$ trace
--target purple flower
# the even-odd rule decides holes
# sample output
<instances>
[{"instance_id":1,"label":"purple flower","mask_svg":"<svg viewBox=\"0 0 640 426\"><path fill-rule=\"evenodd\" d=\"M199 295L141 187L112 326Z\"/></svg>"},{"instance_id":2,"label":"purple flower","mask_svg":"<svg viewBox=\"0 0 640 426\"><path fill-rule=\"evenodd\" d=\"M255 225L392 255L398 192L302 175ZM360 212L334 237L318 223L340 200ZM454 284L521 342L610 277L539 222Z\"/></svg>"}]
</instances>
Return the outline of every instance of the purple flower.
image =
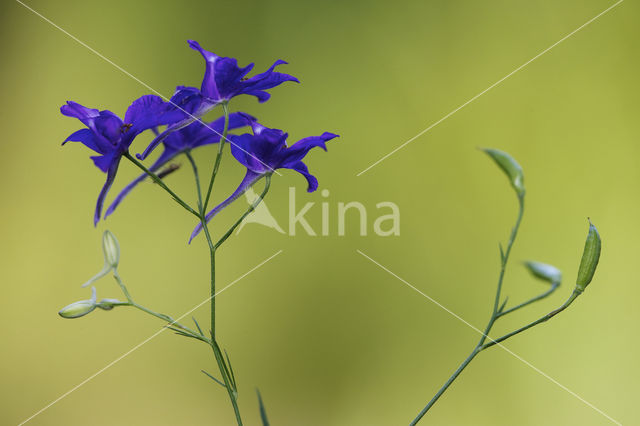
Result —
<instances>
[{"instance_id":1,"label":"purple flower","mask_svg":"<svg viewBox=\"0 0 640 426\"><path fill-rule=\"evenodd\" d=\"M173 123L181 118L171 106L156 95L146 95L134 101L129 107L126 112L124 121L108 110L101 111L85 107L75 102L69 101L60 108L62 114L79 119L87 128L79 130L70 135L63 143L70 141L80 142L100 155L90 157L95 165L103 172L107 173L107 180L99 194L94 216L94 226L100 219L104 200L115 178L121 158L128 150L135 137L143 131L154 127Z\"/></svg>"},{"instance_id":2,"label":"purple flower","mask_svg":"<svg viewBox=\"0 0 640 426\"><path fill-rule=\"evenodd\" d=\"M266 71L249 78L245 76L254 68L252 63L240 69L235 58L221 57L203 49L197 41L188 40L189 46L200 53L206 61L205 75L200 89L192 87L178 86L177 90L170 102L183 114L182 119L173 125L168 127L163 133L156 137L138 158L142 160L148 156L168 134L185 126L196 120L219 104L228 101L233 97L245 94L257 97L259 102L266 102L271 96L266 90L277 86L287 81L299 82L296 78L290 75L274 71L275 67L287 63L281 60L277 61Z\"/></svg>"},{"instance_id":3,"label":"purple flower","mask_svg":"<svg viewBox=\"0 0 640 426\"><path fill-rule=\"evenodd\" d=\"M308 185L308 192L314 192L318 187L318 181L308 170L307 166L302 161L307 154L312 148L319 147L326 151L326 142L339 136L328 131L319 136L313 136L302 139L290 146L286 146L288 134L281 130L268 128L258 123L254 118L243 114L250 123L254 134L234 135L230 136L232 155L243 165L247 168L245 176L238 187L231 196L207 213L206 218L207 222L228 205L243 194L255 183L264 176L282 168L294 170L301 174L306 178ZM191 235L190 241L202 230L202 224L198 224Z\"/></svg>"},{"instance_id":4,"label":"purple flower","mask_svg":"<svg viewBox=\"0 0 640 426\"><path fill-rule=\"evenodd\" d=\"M162 167L179 155L185 152L201 146L218 143L224 126L224 117L222 117L208 124L204 124L199 121L192 123L180 130L171 133L163 142L164 150L158 158L149 168L150 171L154 172ZM147 173L143 173L124 188L113 201L105 213L104 218L106 219L132 190L147 177ZM253 117L242 113L231 113L229 117L228 129L231 130L249 125Z\"/></svg>"}]
</instances>

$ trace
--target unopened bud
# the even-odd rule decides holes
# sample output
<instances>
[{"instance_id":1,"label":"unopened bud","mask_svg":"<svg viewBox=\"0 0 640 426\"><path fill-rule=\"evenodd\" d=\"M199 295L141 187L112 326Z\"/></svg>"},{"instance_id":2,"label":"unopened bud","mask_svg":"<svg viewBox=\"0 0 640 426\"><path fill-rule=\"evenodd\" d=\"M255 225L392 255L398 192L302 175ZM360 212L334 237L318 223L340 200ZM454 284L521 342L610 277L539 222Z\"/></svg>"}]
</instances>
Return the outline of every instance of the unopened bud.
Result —
<instances>
[{"instance_id":1,"label":"unopened bud","mask_svg":"<svg viewBox=\"0 0 640 426\"><path fill-rule=\"evenodd\" d=\"M95 287L92 287L92 297L90 300L86 300L75 302L65 307L59 311L59 315L64 318L70 319L74 318L78 318L86 315L93 311L96 307L96 291Z\"/></svg>"},{"instance_id":2,"label":"unopened bud","mask_svg":"<svg viewBox=\"0 0 640 426\"><path fill-rule=\"evenodd\" d=\"M552 284L559 285L562 279L562 275L561 271L554 266L539 262L533 261L526 261L525 265L532 275L540 279L548 282Z\"/></svg>"},{"instance_id":3,"label":"unopened bud","mask_svg":"<svg viewBox=\"0 0 640 426\"><path fill-rule=\"evenodd\" d=\"M589 220L589 229L578 273L576 284L576 289L582 292L591 281L595 273L599 261L601 250L601 240L598 232L594 225Z\"/></svg>"},{"instance_id":4,"label":"unopened bud","mask_svg":"<svg viewBox=\"0 0 640 426\"><path fill-rule=\"evenodd\" d=\"M103 235L103 249L105 261L106 264L113 268L117 268L119 262L120 254L120 250L118 242L114 235L108 230L106 230Z\"/></svg>"},{"instance_id":5,"label":"unopened bud","mask_svg":"<svg viewBox=\"0 0 640 426\"><path fill-rule=\"evenodd\" d=\"M525 193L523 168L507 153L496 149L486 148L482 150L490 156L501 169L502 169L509 179L512 186L515 190L519 198L523 198Z\"/></svg>"}]
</instances>

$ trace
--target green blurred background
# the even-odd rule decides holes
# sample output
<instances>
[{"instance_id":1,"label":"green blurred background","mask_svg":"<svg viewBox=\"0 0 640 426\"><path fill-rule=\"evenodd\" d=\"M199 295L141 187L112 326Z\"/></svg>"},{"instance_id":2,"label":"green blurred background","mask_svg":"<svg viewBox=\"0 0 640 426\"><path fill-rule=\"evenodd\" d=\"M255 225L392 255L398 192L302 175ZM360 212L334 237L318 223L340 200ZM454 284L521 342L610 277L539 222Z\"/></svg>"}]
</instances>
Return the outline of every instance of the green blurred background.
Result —
<instances>
[{"instance_id":1,"label":"green blurred background","mask_svg":"<svg viewBox=\"0 0 640 426\"><path fill-rule=\"evenodd\" d=\"M259 422L254 387L260 387L273 425L401 425L409 422L477 342L477 333L357 253L358 248L478 328L485 325L493 299L499 261L498 242L506 240L516 214L516 200L503 175L476 147L491 146L511 152L524 167L528 192L526 215L504 288L514 302L542 291L518 263L530 258L558 265L567 281L555 296L500 323L494 332L506 331L553 309L571 292L590 216L604 240L602 263L587 293L562 316L506 343L509 349L623 424L638 424L638 343L640 160L638 108L638 5L628 0L359 178L357 173L614 3L606 0L554 1L269 1L30 1L30 6L155 89L170 96L176 84L200 85L203 60L185 44L190 37L218 54L237 57L242 65L255 60L258 72L280 57L291 63L282 68L304 82L273 89L273 99L263 105L246 96L231 105L258 116L265 124L287 129L294 139L328 130L342 135L326 152L312 152L307 163L331 195L305 194L305 180L291 171L275 177L267 204L284 228L288 214L288 186L296 186L298 205L316 201L307 218L319 230L322 200L330 204L331 236L290 236L250 223L219 254L219 284L223 287L281 249L281 254L219 296L219 337L230 353L239 379L241 408L249 426ZM131 100L150 91L16 2L8 0L2 7L0 88L5 102L0 121L4 141L0 146L2 321L0 424L18 424L157 331L159 321L125 309L97 313L71 322L57 317L57 309L90 294L78 286L101 268L100 236L106 226L118 236L122 249L121 272L136 300L175 317L207 298L208 259L204 241L185 244L194 221L152 184L144 184L108 221L92 227L93 204L105 177L90 163L88 150L75 143L61 149L60 142L81 125L60 115L59 108L67 99L123 114ZM199 372L216 368L207 347L165 332L30 421L29 425L232 425L234 419L224 391ZM606 425L612 422L502 349L481 354L423 421L435 425ZM359 201L368 208L370 234L378 201L394 201L402 211L400 237L359 236L356 215L348 217L346 237L337 236L337 202ZM235 187L243 171L228 155L214 195L219 201ZM194 200L190 172L183 170L167 179L176 190ZM245 208L241 202L217 218L215 230L220 233ZM115 284L106 279L98 284L99 297L121 297ZM132 166L123 163L115 191L136 174ZM204 169L215 151L203 148L198 157ZM151 137L143 134L133 147L139 153ZM205 324L208 310L205 306L194 313Z\"/></svg>"}]
</instances>

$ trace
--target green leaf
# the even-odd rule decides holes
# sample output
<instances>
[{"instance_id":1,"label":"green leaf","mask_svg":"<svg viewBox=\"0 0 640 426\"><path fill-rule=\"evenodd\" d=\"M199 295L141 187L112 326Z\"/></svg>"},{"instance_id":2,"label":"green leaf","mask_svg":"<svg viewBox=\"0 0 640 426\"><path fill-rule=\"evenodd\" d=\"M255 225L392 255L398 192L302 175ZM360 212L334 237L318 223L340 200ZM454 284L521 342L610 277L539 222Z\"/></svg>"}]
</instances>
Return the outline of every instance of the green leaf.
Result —
<instances>
[{"instance_id":1,"label":"green leaf","mask_svg":"<svg viewBox=\"0 0 640 426\"><path fill-rule=\"evenodd\" d=\"M486 148L481 149L490 156L501 169L502 169L509 179L519 198L523 198L525 193L524 180L524 176L522 168L510 155L505 152L495 149Z\"/></svg>"},{"instance_id":2,"label":"green leaf","mask_svg":"<svg viewBox=\"0 0 640 426\"><path fill-rule=\"evenodd\" d=\"M204 337L204 335L201 328L198 323L195 317L192 317L193 320L200 334L200 335Z\"/></svg>"},{"instance_id":3,"label":"green leaf","mask_svg":"<svg viewBox=\"0 0 640 426\"><path fill-rule=\"evenodd\" d=\"M260 393L258 389L256 389L259 404L260 414L263 426L269 426L269 422L266 414L266 410Z\"/></svg>"},{"instance_id":4,"label":"green leaf","mask_svg":"<svg viewBox=\"0 0 640 426\"><path fill-rule=\"evenodd\" d=\"M523 262L531 274L540 279L548 282L551 284L559 285L562 280L562 274L560 270L555 267L551 265L540 262L532 261Z\"/></svg>"},{"instance_id":5,"label":"green leaf","mask_svg":"<svg viewBox=\"0 0 640 426\"><path fill-rule=\"evenodd\" d=\"M226 388L226 385L221 381L216 378L207 372L203 370L200 371L203 373L213 380L217 383L221 385L222 387Z\"/></svg>"},{"instance_id":6,"label":"green leaf","mask_svg":"<svg viewBox=\"0 0 640 426\"><path fill-rule=\"evenodd\" d=\"M601 240L598 231L589 219L589 229L578 273L576 284L576 290L583 291L591 281L595 273L599 260L601 252Z\"/></svg>"}]
</instances>

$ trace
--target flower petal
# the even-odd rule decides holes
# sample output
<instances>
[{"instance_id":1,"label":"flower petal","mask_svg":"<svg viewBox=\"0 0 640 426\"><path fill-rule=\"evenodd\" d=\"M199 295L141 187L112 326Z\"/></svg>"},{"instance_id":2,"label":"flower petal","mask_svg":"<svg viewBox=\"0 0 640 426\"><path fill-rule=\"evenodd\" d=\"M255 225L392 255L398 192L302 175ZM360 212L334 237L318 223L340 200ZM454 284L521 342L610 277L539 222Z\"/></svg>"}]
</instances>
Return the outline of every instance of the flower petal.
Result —
<instances>
[{"instance_id":1,"label":"flower petal","mask_svg":"<svg viewBox=\"0 0 640 426\"><path fill-rule=\"evenodd\" d=\"M296 171L301 174L306 178L308 183L308 187L307 192L314 192L318 187L318 181L316 177L310 174L306 165L301 161L298 162L284 167Z\"/></svg>"},{"instance_id":2,"label":"flower petal","mask_svg":"<svg viewBox=\"0 0 640 426\"><path fill-rule=\"evenodd\" d=\"M210 211L206 216L207 223L216 215L227 206L241 196L254 184L265 175L263 174L256 173L248 169L245 176L236 190L225 200ZM202 231L202 225L200 222L195 228L190 237L189 243Z\"/></svg>"},{"instance_id":3,"label":"flower petal","mask_svg":"<svg viewBox=\"0 0 640 426\"><path fill-rule=\"evenodd\" d=\"M264 102L269 99L269 94L263 91L275 87L287 81L291 81L299 83L298 79L290 75L283 73L273 71L279 65L286 64L288 63L282 60L278 60L266 71L256 75L247 80L242 82L242 93L249 94L258 97L259 102Z\"/></svg>"},{"instance_id":4,"label":"flower petal","mask_svg":"<svg viewBox=\"0 0 640 426\"><path fill-rule=\"evenodd\" d=\"M216 106L217 104L203 99L199 93L195 93L193 88L183 87L179 87L177 92L173 96L170 101L174 108L183 114L183 119L172 124L159 135L155 137L142 154L136 154L138 159L143 160L147 157L167 136L176 131L184 128L198 119Z\"/></svg>"},{"instance_id":5,"label":"flower petal","mask_svg":"<svg viewBox=\"0 0 640 426\"><path fill-rule=\"evenodd\" d=\"M80 121L88 127L92 127L93 119L100 115L100 111L97 109L88 108L78 103L71 101L67 101L66 105L61 106L60 110L63 115L79 119Z\"/></svg>"},{"instance_id":6,"label":"flower petal","mask_svg":"<svg viewBox=\"0 0 640 426\"><path fill-rule=\"evenodd\" d=\"M113 151L103 155L90 157L94 163L102 172L106 173L109 169L112 163L117 155L115 151Z\"/></svg>"},{"instance_id":7,"label":"flower petal","mask_svg":"<svg viewBox=\"0 0 640 426\"><path fill-rule=\"evenodd\" d=\"M158 96L152 95L145 95L135 100L129 107L125 115L125 123L132 124L132 128L128 130L136 135L148 129L161 125L168 125L181 120L184 118L184 113Z\"/></svg>"},{"instance_id":8,"label":"flower petal","mask_svg":"<svg viewBox=\"0 0 640 426\"><path fill-rule=\"evenodd\" d=\"M218 56L211 52L204 50L197 41L192 40L188 40L189 47L197 51L202 55L206 62L205 74L202 82L201 91L203 96L213 99L219 99L220 95L216 84L215 73L215 66L216 62L219 58Z\"/></svg>"},{"instance_id":9,"label":"flower petal","mask_svg":"<svg viewBox=\"0 0 640 426\"><path fill-rule=\"evenodd\" d=\"M85 128L72 133L69 137L68 136L62 144L63 146L69 141L81 142L82 144L100 154L104 154L103 146L102 148L100 138L96 137L95 133L91 129Z\"/></svg>"},{"instance_id":10,"label":"flower petal","mask_svg":"<svg viewBox=\"0 0 640 426\"><path fill-rule=\"evenodd\" d=\"M251 134L245 134L241 135L230 135L231 147L231 152L235 159L249 169L257 173L263 173L273 169L269 164L265 162L267 154L268 154L265 149L269 147L267 142Z\"/></svg>"},{"instance_id":11,"label":"flower petal","mask_svg":"<svg viewBox=\"0 0 640 426\"><path fill-rule=\"evenodd\" d=\"M303 159L312 148L319 147L326 151L327 150L325 142L340 136L326 131L320 136L313 136L304 138L300 140L287 149L286 148L286 153L282 167L288 167L288 165L297 163Z\"/></svg>"}]
</instances>

